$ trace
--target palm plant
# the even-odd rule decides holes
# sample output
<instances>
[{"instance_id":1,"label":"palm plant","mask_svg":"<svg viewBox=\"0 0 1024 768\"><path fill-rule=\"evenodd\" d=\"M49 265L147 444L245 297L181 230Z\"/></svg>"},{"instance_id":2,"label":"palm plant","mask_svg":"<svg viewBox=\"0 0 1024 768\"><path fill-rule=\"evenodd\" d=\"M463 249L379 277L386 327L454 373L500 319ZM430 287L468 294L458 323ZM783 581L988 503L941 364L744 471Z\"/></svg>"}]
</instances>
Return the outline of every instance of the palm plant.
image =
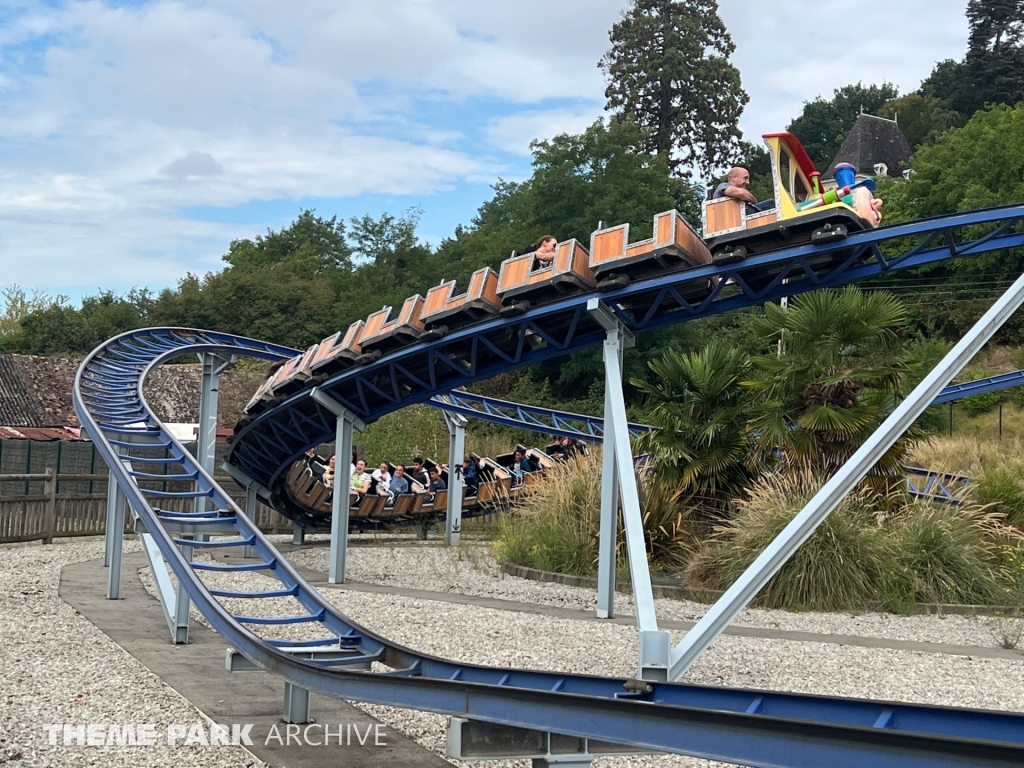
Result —
<instances>
[{"instance_id":1,"label":"palm plant","mask_svg":"<svg viewBox=\"0 0 1024 768\"><path fill-rule=\"evenodd\" d=\"M678 497L687 497L696 508L720 514L732 498L741 493L755 474L748 461L751 445L746 427L749 407L742 382L750 371L750 359L743 350L712 343L699 352L667 352L659 359L650 361L648 365L657 378L653 383L634 379L632 384L647 395L649 423L658 428L638 438L637 449L649 453L656 462L656 472L666 481L676 483Z\"/></svg>"},{"instance_id":2,"label":"palm plant","mask_svg":"<svg viewBox=\"0 0 1024 768\"><path fill-rule=\"evenodd\" d=\"M761 456L779 455L786 464L830 475L857 449L895 405L902 379L912 368L912 364L900 358L897 331L907 319L903 304L886 292L865 292L851 285L843 290L822 290L797 298L788 308L772 304L765 305L765 316L754 323L755 331L766 340L779 342L779 355L753 358L755 376L743 383L756 398L751 421ZM872 484L880 491L887 491L899 475L908 444L904 439L886 453L872 472Z\"/></svg>"}]
</instances>

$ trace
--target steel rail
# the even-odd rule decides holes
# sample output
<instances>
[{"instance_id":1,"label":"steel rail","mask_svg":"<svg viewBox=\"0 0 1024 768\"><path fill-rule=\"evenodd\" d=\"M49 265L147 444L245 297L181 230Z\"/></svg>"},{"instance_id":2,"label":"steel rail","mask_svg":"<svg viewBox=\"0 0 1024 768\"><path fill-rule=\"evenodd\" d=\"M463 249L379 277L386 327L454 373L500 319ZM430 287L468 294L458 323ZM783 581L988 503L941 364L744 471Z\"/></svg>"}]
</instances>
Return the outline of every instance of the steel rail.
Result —
<instances>
[{"instance_id":1,"label":"steel rail","mask_svg":"<svg viewBox=\"0 0 1024 768\"><path fill-rule=\"evenodd\" d=\"M956 766L1009 766L1024 763L1024 714L985 711L667 683L635 683L624 679L484 667L443 660L410 650L361 627L331 605L305 581L153 414L142 392L146 377L161 363L184 354L211 353L272 357L282 353L282 348L224 334L183 329L148 329L120 335L93 351L78 370L73 391L74 408L122 492L194 605L225 641L258 666L279 675L296 687L333 696L462 716L483 721L569 734L753 766L807 768L827 762L837 768L851 768L871 763L882 768L942 768ZM298 658L279 647L283 642L262 638L226 609L205 586L164 525L165 518L175 524L210 521L232 528L240 542L251 544L257 557L293 596L338 647L383 660L392 672L361 672ZM214 504L214 512L178 513L163 517L151 504L128 467L146 459L130 451L164 444ZM104 415L95 415L89 403L94 394L144 410L138 427L104 426ZM122 374L115 379L88 374L106 366L119 350L131 351L134 361L116 366ZM139 445L131 438L147 438Z\"/></svg>"}]
</instances>

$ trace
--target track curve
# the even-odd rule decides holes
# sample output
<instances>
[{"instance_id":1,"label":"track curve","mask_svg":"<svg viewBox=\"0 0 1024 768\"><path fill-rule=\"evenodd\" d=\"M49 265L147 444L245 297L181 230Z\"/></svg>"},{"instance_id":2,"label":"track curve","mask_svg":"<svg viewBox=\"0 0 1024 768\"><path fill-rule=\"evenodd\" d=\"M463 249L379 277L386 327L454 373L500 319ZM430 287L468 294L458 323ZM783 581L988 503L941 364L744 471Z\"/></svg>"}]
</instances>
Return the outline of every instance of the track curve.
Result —
<instances>
[{"instance_id":1,"label":"track curve","mask_svg":"<svg viewBox=\"0 0 1024 768\"><path fill-rule=\"evenodd\" d=\"M225 334L185 329L145 329L117 336L90 353L77 372L73 395L75 410L136 515L196 607L228 644L262 668L304 689L338 697L468 717L483 721L563 733L753 766L819 767L825 754L836 768L866 765L897 768L952 766L1009 766L1024 763L1024 715L644 681L640 686L623 679L476 666L435 658L395 644L352 621L311 588L154 415L142 393L146 377L163 362L182 355L206 352L274 358L285 348ZM304 643L266 639L249 627L259 625L246 614L232 614L217 598L240 600L292 596L306 613L278 623L312 623L323 636ZM179 549L181 532L205 531L230 538L216 541L181 541L199 547L249 544L259 559L252 564L219 567L187 560ZM137 466L154 462L137 451L162 447L196 490L173 492L146 490L138 483L152 476ZM280 581L280 589L251 594L206 587L196 570L260 571ZM198 499L210 498L214 511L165 513L154 504L163 498ZM388 671L362 673L344 667L372 660L388 666ZM287 648L331 650L317 661L300 659Z\"/></svg>"}]
</instances>

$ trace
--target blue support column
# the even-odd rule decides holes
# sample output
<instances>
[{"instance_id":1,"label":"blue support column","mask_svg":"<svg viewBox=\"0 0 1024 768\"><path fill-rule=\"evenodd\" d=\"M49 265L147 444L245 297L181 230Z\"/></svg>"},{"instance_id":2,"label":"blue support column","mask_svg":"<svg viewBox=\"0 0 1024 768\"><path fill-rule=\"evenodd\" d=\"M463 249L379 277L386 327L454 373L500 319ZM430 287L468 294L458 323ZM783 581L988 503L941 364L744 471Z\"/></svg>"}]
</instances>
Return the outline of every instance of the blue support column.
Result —
<instances>
[{"instance_id":1,"label":"blue support column","mask_svg":"<svg viewBox=\"0 0 1024 768\"><path fill-rule=\"evenodd\" d=\"M247 518L255 524L256 512L257 496L255 488L247 487L246 492L245 508L244 512ZM254 557L254 549L252 545L245 545L243 548L243 558L250 558Z\"/></svg>"},{"instance_id":2,"label":"blue support column","mask_svg":"<svg viewBox=\"0 0 1024 768\"><path fill-rule=\"evenodd\" d=\"M114 486L113 492L108 488L106 531L106 546L105 559L109 567L108 576L108 599L115 600L119 599L122 570L123 541L125 522L126 496L114 479L112 472L109 483ZM126 466L130 471L130 463L124 462Z\"/></svg>"},{"instance_id":3,"label":"blue support column","mask_svg":"<svg viewBox=\"0 0 1024 768\"><path fill-rule=\"evenodd\" d=\"M616 547L618 528L619 484L618 465L615 459L615 425L613 420L607 417L613 412L610 380L606 365L606 380L604 404L605 419L603 424L604 430L602 465L602 483L599 542L598 584L596 613L598 618L614 618L614 605L616 574ZM609 355L616 355L620 368L626 338L617 332L609 332L604 343L603 354L606 360Z\"/></svg>"},{"instance_id":4,"label":"blue support column","mask_svg":"<svg viewBox=\"0 0 1024 768\"><path fill-rule=\"evenodd\" d=\"M116 481L113 470L108 467L108 480L106 504L105 531L104 566L111 567L114 549L117 545L115 540L123 536L123 524L120 533L116 526L116 519L118 507L122 510L122 519L125 500L125 495ZM118 454L122 453L124 449L118 448Z\"/></svg>"},{"instance_id":5,"label":"blue support column","mask_svg":"<svg viewBox=\"0 0 1024 768\"><path fill-rule=\"evenodd\" d=\"M211 477L214 472L215 462L219 385L220 374L236 361L236 356L225 357L214 353L202 353L197 355L202 366L200 408L197 442L197 461ZM210 498L203 496L195 499L195 512L209 511Z\"/></svg>"},{"instance_id":6,"label":"blue support column","mask_svg":"<svg viewBox=\"0 0 1024 768\"><path fill-rule=\"evenodd\" d=\"M344 583L347 553L347 539L349 519L349 490L351 482L351 464L350 459L353 443L353 428L363 432L366 424L319 388L314 388L311 393L312 398L336 415L335 470L333 486L331 542L328 576L328 582L332 584Z\"/></svg>"},{"instance_id":7,"label":"blue support column","mask_svg":"<svg viewBox=\"0 0 1024 768\"><path fill-rule=\"evenodd\" d=\"M187 644L188 640L190 609L191 602L184 584L179 582L175 590L174 615L169 620L173 644ZM191 561L194 553L194 547L190 544L180 544L179 548L185 561ZM188 540L196 537L182 535L181 539Z\"/></svg>"}]
</instances>

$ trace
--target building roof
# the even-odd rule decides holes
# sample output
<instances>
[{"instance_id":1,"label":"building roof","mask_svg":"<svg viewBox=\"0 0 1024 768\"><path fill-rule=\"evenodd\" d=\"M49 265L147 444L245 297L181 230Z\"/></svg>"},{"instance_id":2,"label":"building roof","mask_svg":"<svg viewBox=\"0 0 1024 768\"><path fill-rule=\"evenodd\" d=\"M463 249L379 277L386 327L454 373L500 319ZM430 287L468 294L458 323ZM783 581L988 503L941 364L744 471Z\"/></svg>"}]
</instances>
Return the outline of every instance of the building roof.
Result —
<instances>
[{"instance_id":1,"label":"building roof","mask_svg":"<svg viewBox=\"0 0 1024 768\"><path fill-rule=\"evenodd\" d=\"M887 166L887 176L896 177L902 176L903 166L912 157L912 148L895 121L863 113L858 115L852 128L846 137L839 151L828 168L826 176L832 176L835 166L840 163L849 163L855 166L858 175L876 176L875 165L882 163Z\"/></svg>"},{"instance_id":2,"label":"building roof","mask_svg":"<svg viewBox=\"0 0 1024 768\"><path fill-rule=\"evenodd\" d=\"M12 356L6 355L0 355L0 424L15 427L32 427L41 426L38 422L39 404L31 395L22 382Z\"/></svg>"},{"instance_id":3,"label":"building roof","mask_svg":"<svg viewBox=\"0 0 1024 768\"><path fill-rule=\"evenodd\" d=\"M80 426L74 413L71 394L75 374L81 361L63 358L20 355L0 355L0 427L27 428L59 428ZM147 381L144 391L146 399L162 421L196 423L198 419L201 368L197 364L164 365L154 371ZM219 391L219 424L223 427L233 427L249 399L265 378L266 366L229 370L222 375Z\"/></svg>"},{"instance_id":4,"label":"building roof","mask_svg":"<svg viewBox=\"0 0 1024 768\"><path fill-rule=\"evenodd\" d=\"M0 426L0 440L30 440L38 442L57 441L78 441L83 440L80 428L68 427L22 427L18 428L5 426Z\"/></svg>"}]
</instances>

